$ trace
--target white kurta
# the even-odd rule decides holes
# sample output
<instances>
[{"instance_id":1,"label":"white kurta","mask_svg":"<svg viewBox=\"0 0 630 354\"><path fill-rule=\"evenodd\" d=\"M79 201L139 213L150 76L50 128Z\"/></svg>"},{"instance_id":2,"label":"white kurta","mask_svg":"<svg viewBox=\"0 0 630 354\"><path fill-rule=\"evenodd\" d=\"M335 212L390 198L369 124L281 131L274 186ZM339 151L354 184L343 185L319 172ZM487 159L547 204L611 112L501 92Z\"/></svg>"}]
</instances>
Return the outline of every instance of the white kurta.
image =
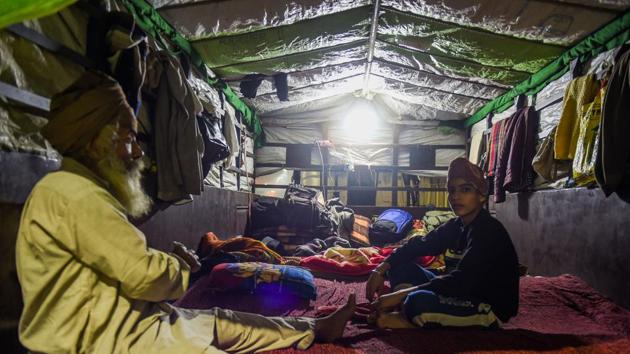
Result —
<instances>
[{"instance_id":1,"label":"white kurta","mask_svg":"<svg viewBox=\"0 0 630 354\"><path fill-rule=\"evenodd\" d=\"M313 342L313 320L299 318L292 319L272 318L217 309L203 311L179 309L162 302L180 297L188 286L189 266L177 257L147 247L145 236L128 221L123 207L106 189L106 183L84 166L66 157L61 171L49 174L35 186L24 207L19 230L16 249L17 269L24 300L24 309L20 321L19 334L21 342L32 351L46 353L204 353L222 352L215 347L238 352L267 350L295 345L299 348L306 348Z\"/></svg>"}]
</instances>

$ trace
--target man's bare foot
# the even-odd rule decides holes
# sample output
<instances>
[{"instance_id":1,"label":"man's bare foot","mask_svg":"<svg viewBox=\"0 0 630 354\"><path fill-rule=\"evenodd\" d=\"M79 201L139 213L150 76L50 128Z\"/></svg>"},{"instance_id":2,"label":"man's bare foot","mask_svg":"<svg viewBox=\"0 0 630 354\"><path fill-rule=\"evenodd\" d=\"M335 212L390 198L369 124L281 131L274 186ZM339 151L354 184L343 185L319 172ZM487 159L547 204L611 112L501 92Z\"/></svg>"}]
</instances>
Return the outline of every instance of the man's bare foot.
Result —
<instances>
[{"instance_id":1,"label":"man's bare foot","mask_svg":"<svg viewBox=\"0 0 630 354\"><path fill-rule=\"evenodd\" d=\"M391 312L389 313L380 313L376 319L376 324L379 328L386 329L415 328L415 326L407 320L406 316L401 312Z\"/></svg>"},{"instance_id":2,"label":"man's bare foot","mask_svg":"<svg viewBox=\"0 0 630 354\"><path fill-rule=\"evenodd\" d=\"M352 317L355 311L356 305L356 297L354 293L349 295L347 303L342 307L329 315L325 317L315 320L315 330L316 340L322 342L330 342L342 337L346 324Z\"/></svg>"}]
</instances>

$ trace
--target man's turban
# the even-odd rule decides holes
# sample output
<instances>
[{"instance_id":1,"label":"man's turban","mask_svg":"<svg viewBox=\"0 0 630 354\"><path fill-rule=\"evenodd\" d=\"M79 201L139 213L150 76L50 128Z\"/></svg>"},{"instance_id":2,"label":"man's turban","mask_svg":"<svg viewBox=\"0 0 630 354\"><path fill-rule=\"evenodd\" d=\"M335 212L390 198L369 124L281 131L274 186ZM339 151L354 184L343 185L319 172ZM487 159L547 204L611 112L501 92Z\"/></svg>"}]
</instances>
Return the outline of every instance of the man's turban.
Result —
<instances>
[{"instance_id":1,"label":"man's turban","mask_svg":"<svg viewBox=\"0 0 630 354\"><path fill-rule=\"evenodd\" d=\"M53 96L51 100L51 114L49 122L41 131L42 135L63 155L69 155L80 150L93 140L106 125L114 123L124 114L133 114L126 100L124 92L116 80L104 74L94 71L86 71L80 78L64 91Z\"/></svg>"},{"instance_id":2,"label":"man's turban","mask_svg":"<svg viewBox=\"0 0 630 354\"><path fill-rule=\"evenodd\" d=\"M487 195L488 188L481 169L476 165L464 158L455 158L449 165L447 181L458 178L460 178L474 185L477 190L483 195Z\"/></svg>"}]
</instances>

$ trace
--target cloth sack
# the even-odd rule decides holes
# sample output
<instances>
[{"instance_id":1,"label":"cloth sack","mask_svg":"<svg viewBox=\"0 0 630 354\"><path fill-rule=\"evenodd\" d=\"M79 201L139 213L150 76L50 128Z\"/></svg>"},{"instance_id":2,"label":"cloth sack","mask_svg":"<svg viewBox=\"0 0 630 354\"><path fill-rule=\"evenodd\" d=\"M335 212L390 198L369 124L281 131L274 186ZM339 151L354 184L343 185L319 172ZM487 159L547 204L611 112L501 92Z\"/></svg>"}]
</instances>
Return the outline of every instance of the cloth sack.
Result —
<instances>
[{"instance_id":1,"label":"cloth sack","mask_svg":"<svg viewBox=\"0 0 630 354\"><path fill-rule=\"evenodd\" d=\"M568 176L571 166L571 162L566 160L556 160L554 156L554 143L556 127L554 127L547 137L543 139L535 156L532 161L532 166L535 172L547 181L554 181Z\"/></svg>"}]
</instances>

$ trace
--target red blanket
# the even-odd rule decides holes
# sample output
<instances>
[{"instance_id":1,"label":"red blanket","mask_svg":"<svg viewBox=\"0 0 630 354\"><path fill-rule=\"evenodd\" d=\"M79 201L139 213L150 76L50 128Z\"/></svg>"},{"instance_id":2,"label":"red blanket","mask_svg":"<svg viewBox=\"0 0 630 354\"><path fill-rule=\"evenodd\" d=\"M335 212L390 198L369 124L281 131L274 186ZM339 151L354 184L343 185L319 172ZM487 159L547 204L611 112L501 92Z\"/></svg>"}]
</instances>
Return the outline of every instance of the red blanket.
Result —
<instances>
[{"instance_id":1,"label":"red blanket","mask_svg":"<svg viewBox=\"0 0 630 354\"><path fill-rule=\"evenodd\" d=\"M428 353L487 352L520 353L524 352L587 353L630 353L630 312L615 305L578 278L569 275L554 277L521 277L521 296L519 314L500 330L480 330L426 329L386 331L377 329L361 323L354 323L347 326L344 339L332 344L315 344L306 352L311 353L417 353L419 348ZM319 307L342 304L350 292L356 292L358 302L365 302L363 282L344 283L316 278L318 289L318 300L309 302L279 304L273 309L261 305L261 301L246 301L229 294L214 296L205 292L202 278L176 304L180 306L191 308L209 308L217 305L235 310L255 312L262 309L268 315L315 316ZM295 349L274 351L273 353L303 353Z\"/></svg>"}]
</instances>

